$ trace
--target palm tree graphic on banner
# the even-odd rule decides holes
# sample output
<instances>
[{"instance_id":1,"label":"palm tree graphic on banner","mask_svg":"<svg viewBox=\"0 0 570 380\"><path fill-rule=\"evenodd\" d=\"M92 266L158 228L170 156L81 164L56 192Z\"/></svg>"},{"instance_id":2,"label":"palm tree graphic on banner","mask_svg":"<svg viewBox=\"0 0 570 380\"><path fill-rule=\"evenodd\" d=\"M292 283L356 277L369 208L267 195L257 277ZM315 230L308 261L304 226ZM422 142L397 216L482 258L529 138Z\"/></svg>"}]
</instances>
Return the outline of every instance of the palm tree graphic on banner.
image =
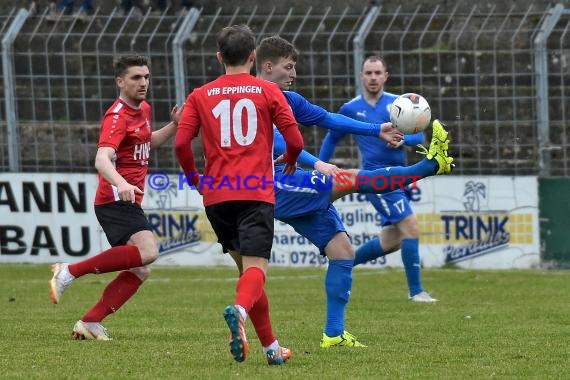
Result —
<instances>
[{"instance_id":1,"label":"palm tree graphic on banner","mask_svg":"<svg viewBox=\"0 0 570 380\"><path fill-rule=\"evenodd\" d=\"M156 195L155 203L159 210L173 210L173 198L176 198L178 195L178 185L174 182L170 182L166 188L162 190L152 190L148 191L149 198L155 198Z\"/></svg>"},{"instance_id":2,"label":"palm tree graphic on banner","mask_svg":"<svg viewBox=\"0 0 570 380\"><path fill-rule=\"evenodd\" d=\"M470 181L465 184L465 190L463 195L464 199L463 203L466 211L469 212L476 212L480 211L480 198L486 198L486 188L485 184L481 182Z\"/></svg>"}]
</instances>

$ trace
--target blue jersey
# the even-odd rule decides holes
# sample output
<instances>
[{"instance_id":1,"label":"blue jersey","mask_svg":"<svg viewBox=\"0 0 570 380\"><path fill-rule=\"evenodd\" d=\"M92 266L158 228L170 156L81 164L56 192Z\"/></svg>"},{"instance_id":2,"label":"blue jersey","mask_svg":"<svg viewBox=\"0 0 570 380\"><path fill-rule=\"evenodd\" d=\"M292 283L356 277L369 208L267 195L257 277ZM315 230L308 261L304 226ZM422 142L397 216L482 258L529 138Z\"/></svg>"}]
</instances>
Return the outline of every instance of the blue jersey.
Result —
<instances>
[{"instance_id":1,"label":"blue jersey","mask_svg":"<svg viewBox=\"0 0 570 380\"><path fill-rule=\"evenodd\" d=\"M379 168L397 166L403 166L405 163L405 154L403 146L396 149L388 147L386 142L377 138L355 135L354 137L359 147L362 159L362 168L368 170L373 170ZM389 113L391 104L399 96L391 93L384 92L378 101L375 106L370 105L361 95L356 97L343 105L338 113L363 122L385 123L390 121ZM342 139L348 132L333 131L329 131L323 143L320 156L323 161L328 161L332 155L336 143ZM423 131L419 133L405 136L404 141L404 145L414 146L423 142L424 138Z\"/></svg>"}]
</instances>

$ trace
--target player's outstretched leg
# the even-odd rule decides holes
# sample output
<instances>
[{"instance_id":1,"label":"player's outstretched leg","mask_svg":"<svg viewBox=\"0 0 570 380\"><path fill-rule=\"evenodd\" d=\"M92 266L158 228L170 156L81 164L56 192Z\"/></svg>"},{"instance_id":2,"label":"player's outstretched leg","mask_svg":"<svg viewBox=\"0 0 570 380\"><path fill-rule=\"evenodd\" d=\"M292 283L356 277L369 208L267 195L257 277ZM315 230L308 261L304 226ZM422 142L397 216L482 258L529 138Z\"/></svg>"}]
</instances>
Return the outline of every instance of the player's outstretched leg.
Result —
<instances>
[{"instance_id":1,"label":"player's outstretched leg","mask_svg":"<svg viewBox=\"0 0 570 380\"><path fill-rule=\"evenodd\" d=\"M385 194L398 189L403 189L407 186L429 176L452 173L454 159L448 153L448 133L438 119L432 123L433 134L429 149L420 144L418 153L426 155L426 158L413 165L389 167L372 170L361 170L351 169L343 171L335 176L331 194L331 201L334 201L348 194L357 193Z\"/></svg>"},{"instance_id":2,"label":"player's outstretched leg","mask_svg":"<svg viewBox=\"0 0 570 380\"><path fill-rule=\"evenodd\" d=\"M418 147L421 150L417 152L425 155L428 160L435 159L439 166L439 168L436 174L450 174L454 166L453 163L454 159L448 155L448 143L449 145L448 133L444 128L442 123L437 119L432 122L432 139L430 143L429 149L427 149L420 144Z\"/></svg>"}]
</instances>

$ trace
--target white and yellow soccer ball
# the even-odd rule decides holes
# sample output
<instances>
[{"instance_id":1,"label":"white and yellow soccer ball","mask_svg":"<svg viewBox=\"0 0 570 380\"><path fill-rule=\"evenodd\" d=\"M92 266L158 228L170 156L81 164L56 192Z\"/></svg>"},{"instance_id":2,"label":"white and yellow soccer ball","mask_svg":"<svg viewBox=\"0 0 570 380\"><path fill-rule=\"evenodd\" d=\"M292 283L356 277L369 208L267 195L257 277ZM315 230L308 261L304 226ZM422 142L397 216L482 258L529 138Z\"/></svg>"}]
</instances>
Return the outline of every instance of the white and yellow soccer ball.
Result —
<instances>
[{"instance_id":1,"label":"white and yellow soccer ball","mask_svg":"<svg viewBox=\"0 0 570 380\"><path fill-rule=\"evenodd\" d=\"M423 96L413 93L405 93L396 98L392 104L390 110L390 120L394 127L396 128L404 134L410 134L417 133L424 130L430 123L431 119L431 110L428 102Z\"/></svg>"}]
</instances>

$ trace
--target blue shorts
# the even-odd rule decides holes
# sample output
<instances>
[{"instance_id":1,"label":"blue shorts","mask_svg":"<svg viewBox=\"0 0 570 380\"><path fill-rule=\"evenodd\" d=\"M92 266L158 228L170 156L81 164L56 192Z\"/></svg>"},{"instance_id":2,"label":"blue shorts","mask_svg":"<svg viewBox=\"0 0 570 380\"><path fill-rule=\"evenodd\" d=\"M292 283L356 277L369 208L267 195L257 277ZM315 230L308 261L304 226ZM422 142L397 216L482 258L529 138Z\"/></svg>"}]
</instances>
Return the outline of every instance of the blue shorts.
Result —
<instances>
[{"instance_id":1,"label":"blue shorts","mask_svg":"<svg viewBox=\"0 0 570 380\"><path fill-rule=\"evenodd\" d=\"M327 210L331 202L332 180L314 170L310 171L301 168L297 168L295 173L290 176L285 176L282 172L283 166L276 166L274 179L275 187L275 218L281 220L284 218L293 218L311 214L319 210Z\"/></svg>"},{"instance_id":2,"label":"blue shorts","mask_svg":"<svg viewBox=\"0 0 570 380\"><path fill-rule=\"evenodd\" d=\"M330 203L327 209L316 210L309 214L291 218L276 218L279 220L293 227L296 232L306 238L320 250L321 255L326 256L324 250L326 246L334 237L338 232L342 232L346 233L346 229L337 211L333 205Z\"/></svg>"},{"instance_id":3,"label":"blue shorts","mask_svg":"<svg viewBox=\"0 0 570 380\"><path fill-rule=\"evenodd\" d=\"M366 194L366 198L370 201L381 217L381 225L384 226L398 223L399 222L408 216L413 214L413 211L404 190L396 190L386 194Z\"/></svg>"}]
</instances>

